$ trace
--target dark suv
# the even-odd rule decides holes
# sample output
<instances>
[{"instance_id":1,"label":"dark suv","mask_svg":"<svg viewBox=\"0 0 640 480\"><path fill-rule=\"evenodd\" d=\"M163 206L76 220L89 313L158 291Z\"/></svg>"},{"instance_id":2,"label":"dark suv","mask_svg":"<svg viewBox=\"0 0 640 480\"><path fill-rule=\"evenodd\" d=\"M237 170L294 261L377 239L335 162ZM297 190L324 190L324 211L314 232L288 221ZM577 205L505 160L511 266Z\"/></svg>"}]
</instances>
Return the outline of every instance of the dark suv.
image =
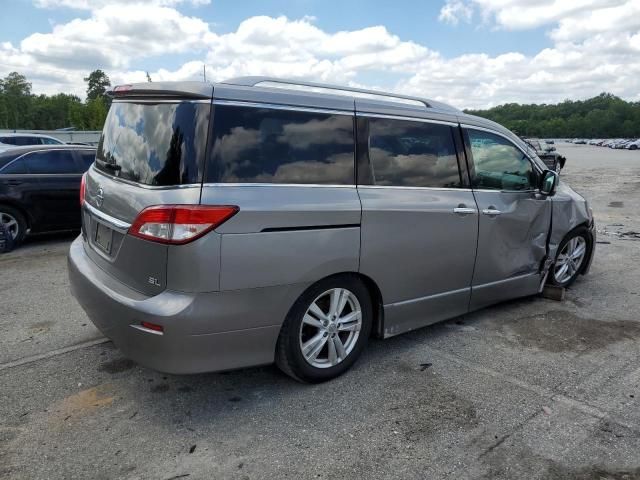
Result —
<instances>
[{"instance_id":1,"label":"dark suv","mask_svg":"<svg viewBox=\"0 0 640 480\"><path fill-rule=\"evenodd\" d=\"M33 145L25 147L18 147L0 152L0 221L5 224L15 241L19 243L29 231L33 233L58 230L75 229L80 227L80 206L78 202L81 176L95 160L95 149L91 147L64 145Z\"/></svg>"}]
</instances>

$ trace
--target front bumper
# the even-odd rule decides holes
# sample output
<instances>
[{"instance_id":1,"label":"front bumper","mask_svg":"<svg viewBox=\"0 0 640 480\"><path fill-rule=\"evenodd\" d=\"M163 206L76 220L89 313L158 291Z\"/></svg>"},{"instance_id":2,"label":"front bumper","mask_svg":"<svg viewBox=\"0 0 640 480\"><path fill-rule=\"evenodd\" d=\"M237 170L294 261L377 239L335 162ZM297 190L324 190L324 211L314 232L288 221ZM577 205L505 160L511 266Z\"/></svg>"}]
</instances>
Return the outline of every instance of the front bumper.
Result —
<instances>
[{"instance_id":1,"label":"front bumper","mask_svg":"<svg viewBox=\"0 0 640 480\"><path fill-rule=\"evenodd\" d=\"M584 275L588 274L591 268L595 254L597 240L595 220L592 216L588 229L592 239L590 255L581 273Z\"/></svg>"},{"instance_id":2,"label":"front bumper","mask_svg":"<svg viewBox=\"0 0 640 480\"><path fill-rule=\"evenodd\" d=\"M86 254L83 240L79 236L71 245L68 257L68 269L72 292L93 323L107 337L128 357L145 366L167 373L194 373L226 370L271 363L274 359L275 348L281 325L289 308L299 293L297 288L286 286L242 290L227 292L188 293L165 291L151 298L129 288L100 269ZM141 328L141 321L162 325L164 329L162 334Z\"/></svg>"}]
</instances>

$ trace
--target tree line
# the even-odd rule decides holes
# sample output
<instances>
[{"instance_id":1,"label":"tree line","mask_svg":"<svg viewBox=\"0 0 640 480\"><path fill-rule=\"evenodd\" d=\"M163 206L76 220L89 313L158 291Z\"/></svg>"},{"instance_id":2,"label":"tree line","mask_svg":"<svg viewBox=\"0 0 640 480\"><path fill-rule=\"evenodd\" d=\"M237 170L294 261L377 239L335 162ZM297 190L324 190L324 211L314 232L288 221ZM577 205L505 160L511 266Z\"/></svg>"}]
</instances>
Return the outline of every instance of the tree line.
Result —
<instances>
[{"instance_id":1,"label":"tree line","mask_svg":"<svg viewBox=\"0 0 640 480\"><path fill-rule=\"evenodd\" d=\"M581 101L567 100L558 104L506 104L485 110L466 110L466 112L496 121L520 135L532 137L636 138L640 136L640 102L628 102L608 93L603 93L595 97ZM87 97L84 102L76 95L61 93L53 95L33 95L31 84L25 76L14 71L0 80L0 129L37 129L48 130L72 127L79 130L102 130L110 102L105 93L111 83L106 73L98 69L90 73L84 80L87 84Z\"/></svg>"},{"instance_id":2,"label":"tree line","mask_svg":"<svg viewBox=\"0 0 640 480\"><path fill-rule=\"evenodd\" d=\"M76 95L61 93L53 95L36 95L32 93L32 85L25 76L17 72L13 72L0 80L0 129L18 129L51 130L70 127L80 130L101 130L105 120L110 102L105 93L110 84L108 76L101 70L94 70L84 80L87 84L87 97L84 102Z\"/></svg>"},{"instance_id":3,"label":"tree line","mask_svg":"<svg viewBox=\"0 0 640 480\"><path fill-rule=\"evenodd\" d=\"M609 93L602 93L598 96L582 101L566 100L558 104L549 105L524 104L511 103L484 110L466 110L467 113L477 115L497 122L520 135L529 137L606 138L640 138L640 102L629 102Z\"/></svg>"}]
</instances>

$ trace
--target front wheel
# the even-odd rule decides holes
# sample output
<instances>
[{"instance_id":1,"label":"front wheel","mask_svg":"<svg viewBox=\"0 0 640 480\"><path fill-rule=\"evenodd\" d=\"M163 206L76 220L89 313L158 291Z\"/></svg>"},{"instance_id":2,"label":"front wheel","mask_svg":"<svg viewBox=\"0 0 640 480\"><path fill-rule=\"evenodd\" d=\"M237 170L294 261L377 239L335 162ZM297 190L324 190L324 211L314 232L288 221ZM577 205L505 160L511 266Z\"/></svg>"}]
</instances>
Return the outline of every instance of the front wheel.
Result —
<instances>
[{"instance_id":1,"label":"front wheel","mask_svg":"<svg viewBox=\"0 0 640 480\"><path fill-rule=\"evenodd\" d=\"M562 287L568 287L577 279L578 275L582 272L587 261L592 248L592 238L587 229L582 227L569 233L561 243L560 243L556 260L551 270L550 281L551 284Z\"/></svg>"},{"instance_id":2,"label":"front wheel","mask_svg":"<svg viewBox=\"0 0 640 480\"><path fill-rule=\"evenodd\" d=\"M351 367L366 346L372 325L372 309L370 296L364 284L354 275L340 275L320 281L304 292L291 309L284 323L277 343L276 362L279 368L297 380L312 383L322 382L339 376Z\"/></svg>"}]
</instances>

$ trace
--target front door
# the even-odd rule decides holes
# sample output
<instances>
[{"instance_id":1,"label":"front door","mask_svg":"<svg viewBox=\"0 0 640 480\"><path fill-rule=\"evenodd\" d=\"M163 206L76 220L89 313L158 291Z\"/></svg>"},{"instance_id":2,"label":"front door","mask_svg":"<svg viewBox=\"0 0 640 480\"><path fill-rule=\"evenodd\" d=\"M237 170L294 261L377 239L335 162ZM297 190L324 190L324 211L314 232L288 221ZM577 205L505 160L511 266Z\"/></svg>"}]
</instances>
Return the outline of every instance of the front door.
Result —
<instances>
[{"instance_id":1,"label":"front door","mask_svg":"<svg viewBox=\"0 0 640 480\"><path fill-rule=\"evenodd\" d=\"M435 122L386 118L360 117L358 121L359 167L370 169L370 177L357 186L362 205L360 271L374 280L380 289L385 311L384 336L394 335L467 312L476 247L478 213L472 191L461 178L453 135L457 132L452 125ZM360 152L366 151L369 157L364 164L360 164Z\"/></svg>"},{"instance_id":2,"label":"front door","mask_svg":"<svg viewBox=\"0 0 640 480\"><path fill-rule=\"evenodd\" d=\"M465 132L465 140L470 157L470 172L472 186L479 211L478 250L472 284L471 310L507 299L536 293L541 282L540 269L546 254L547 238L550 226L552 201L538 192L540 172L524 152L507 138L496 133L468 128Z\"/></svg>"}]
</instances>

